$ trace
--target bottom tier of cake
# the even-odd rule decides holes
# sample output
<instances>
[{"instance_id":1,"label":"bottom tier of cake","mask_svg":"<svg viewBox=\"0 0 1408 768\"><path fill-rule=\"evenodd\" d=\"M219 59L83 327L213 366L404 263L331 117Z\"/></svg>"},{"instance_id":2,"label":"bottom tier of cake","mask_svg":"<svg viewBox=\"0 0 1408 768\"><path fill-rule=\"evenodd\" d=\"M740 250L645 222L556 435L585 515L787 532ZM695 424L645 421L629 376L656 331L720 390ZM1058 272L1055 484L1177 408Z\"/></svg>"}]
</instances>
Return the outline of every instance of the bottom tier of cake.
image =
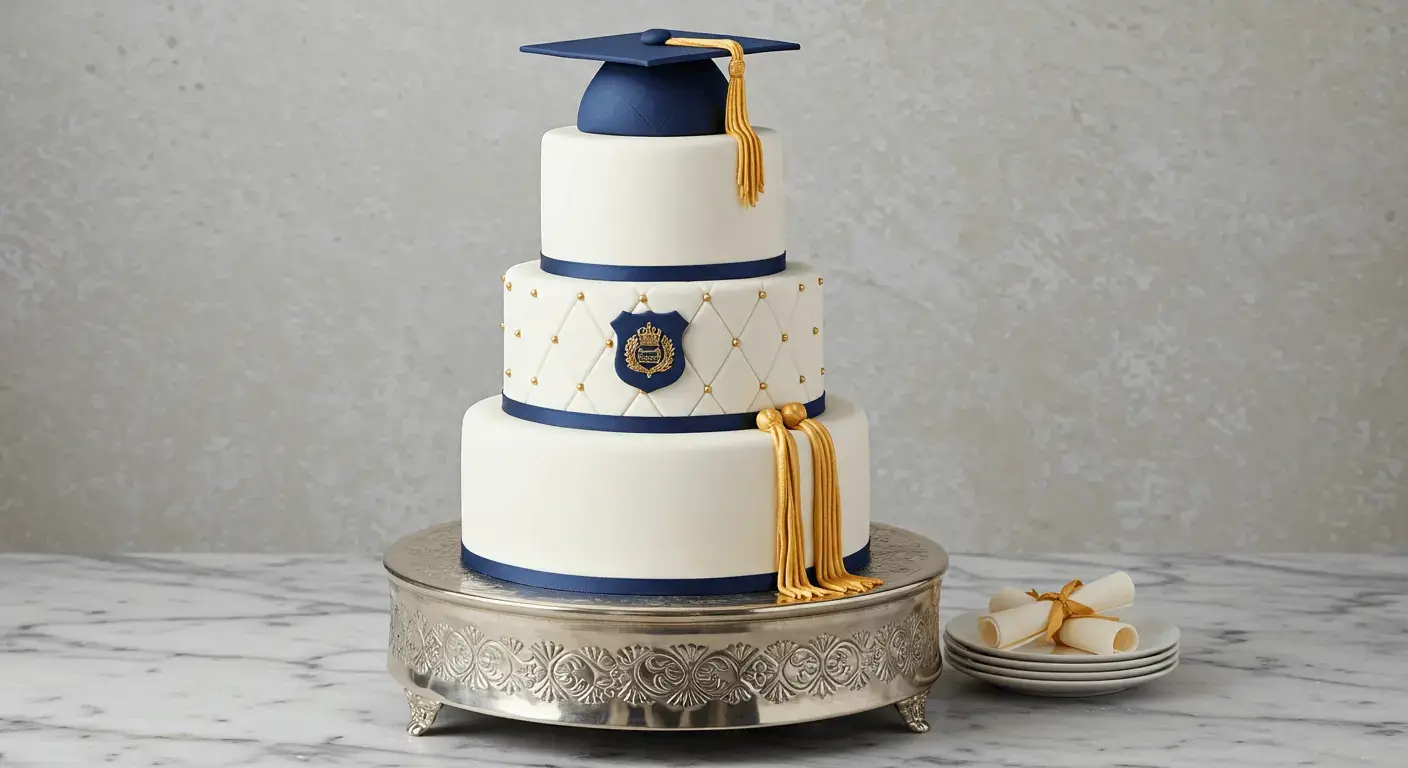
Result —
<instances>
[{"instance_id":1,"label":"bottom tier of cake","mask_svg":"<svg viewBox=\"0 0 1408 768\"><path fill-rule=\"evenodd\" d=\"M521 420L503 413L498 396L475 403L464 416L462 451L462 556L467 567L490 576L546 588L618 594L691 595L766 591L774 587L774 508L776 484L772 438L766 433L750 430L694 434L630 434L564 429ZM867 564L870 515L868 429L863 410L845 399L830 397L822 421L835 441L842 506L842 544L848 568L855 570ZM811 528L812 481L810 444L803 434L794 431L800 453L802 509L807 535L807 561L812 563Z\"/></svg>"}]
</instances>

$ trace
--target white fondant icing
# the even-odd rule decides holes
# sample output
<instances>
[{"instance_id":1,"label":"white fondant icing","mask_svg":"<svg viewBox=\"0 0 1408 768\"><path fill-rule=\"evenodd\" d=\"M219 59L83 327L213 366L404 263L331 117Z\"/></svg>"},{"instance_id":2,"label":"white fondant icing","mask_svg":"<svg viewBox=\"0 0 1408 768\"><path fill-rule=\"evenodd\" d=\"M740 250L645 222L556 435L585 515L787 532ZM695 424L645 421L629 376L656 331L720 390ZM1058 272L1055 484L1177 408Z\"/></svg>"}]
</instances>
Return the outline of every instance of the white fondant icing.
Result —
<instances>
[{"instance_id":1,"label":"white fondant icing","mask_svg":"<svg viewBox=\"0 0 1408 768\"><path fill-rule=\"evenodd\" d=\"M463 541L466 547L480 556L519 567L578 576L667 579L745 576L774 571L774 460L771 436L756 430L674 435L608 433L551 427L507 416L495 396L471 406L463 421L462 480ZM830 397L822 420L835 438L842 503L842 544L846 555L860 549L868 540L870 517L868 429L863 410L843 398ZM811 537L812 474L810 444L803 433L793 432L798 442L808 563L812 562Z\"/></svg>"},{"instance_id":2,"label":"white fondant icing","mask_svg":"<svg viewBox=\"0 0 1408 768\"><path fill-rule=\"evenodd\" d=\"M600 414L682 416L741 412L817 399L824 391L822 348L823 286L815 269L795 261L783 272L763 278L693 283L629 283L581 280L544 273L535 261L514 266L505 274L505 352L503 392L513 399L545 407ZM623 346L610 325L620 312L677 311L689 322L683 341L685 371L677 382L650 393L640 393L617 376L614 361ZM709 385L712 397L705 397L704 386Z\"/></svg>"},{"instance_id":3,"label":"white fondant icing","mask_svg":"<svg viewBox=\"0 0 1408 768\"><path fill-rule=\"evenodd\" d=\"M634 266L669 266L713 264L773 258L785 252L783 154L779 136L770 129L756 128L764 149L765 191L754 208L739 204L735 184L737 144L727 135L675 137L637 137L585 134L571 126L549 131L543 136L541 162L541 252L551 258L591 264Z\"/></svg>"}]
</instances>

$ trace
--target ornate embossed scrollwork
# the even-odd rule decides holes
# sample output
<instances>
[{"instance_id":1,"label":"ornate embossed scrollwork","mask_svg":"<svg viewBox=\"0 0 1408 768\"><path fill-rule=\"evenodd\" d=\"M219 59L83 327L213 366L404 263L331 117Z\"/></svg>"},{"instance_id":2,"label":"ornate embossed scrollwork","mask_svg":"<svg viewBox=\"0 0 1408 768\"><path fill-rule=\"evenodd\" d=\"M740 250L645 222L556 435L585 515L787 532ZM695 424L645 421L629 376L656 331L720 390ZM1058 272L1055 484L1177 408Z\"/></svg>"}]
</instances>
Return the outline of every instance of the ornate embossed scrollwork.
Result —
<instances>
[{"instance_id":1,"label":"ornate embossed scrollwork","mask_svg":"<svg viewBox=\"0 0 1408 768\"><path fill-rule=\"evenodd\" d=\"M665 705L682 711L714 702L736 704L757 698L780 704L798 697L827 698L842 690L858 691L875 682L884 684L898 677L917 682L938 672L939 661L937 605L925 605L903 619L845 637L823 634L801 642L781 639L762 648L739 642L718 649L688 642L659 648L632 644L613 650L598 646L567 648L552 641L540 641L529 647L514 637L489 638L473 624L445 625L406 605L393 604L390 655L415 673L457 682L474 690L491 690L547 702L570 701L585 704L619 701L634 705Z\"/></svg>"}]
</instances>

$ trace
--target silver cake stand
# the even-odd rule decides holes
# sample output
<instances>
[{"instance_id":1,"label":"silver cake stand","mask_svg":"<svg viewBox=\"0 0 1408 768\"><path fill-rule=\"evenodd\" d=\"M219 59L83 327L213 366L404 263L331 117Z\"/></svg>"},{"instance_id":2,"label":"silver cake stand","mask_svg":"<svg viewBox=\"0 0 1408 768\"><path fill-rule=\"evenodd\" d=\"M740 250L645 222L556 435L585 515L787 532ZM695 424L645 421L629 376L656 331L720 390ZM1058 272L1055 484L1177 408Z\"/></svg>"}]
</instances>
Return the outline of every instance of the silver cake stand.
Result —
<instances>
[{"instance_id":1,"label":"silver cake stand","mask_svg":"<svg viewBox=\"0 0 1408 768\"><path fill-rule=\"evenodd\" d=\"M941 672L938 614L941 581L949 563L945 550L922 536L888 525L872 525L872 565L865 573L884 579L886 584L872 593L811 603L775 605L771 592L705 597L648 597L581 594L526 587L478 575L459 564L460 527L452 523L432 527L397 541L385 554L392 602L387 669L404 689L411 708L409 734L425 734L443 705L503 717L554 724L617 729L715 729L756 727L820 720L894 704L911 731L926 732L925 699Z\"/></svg>"}]
</instances>

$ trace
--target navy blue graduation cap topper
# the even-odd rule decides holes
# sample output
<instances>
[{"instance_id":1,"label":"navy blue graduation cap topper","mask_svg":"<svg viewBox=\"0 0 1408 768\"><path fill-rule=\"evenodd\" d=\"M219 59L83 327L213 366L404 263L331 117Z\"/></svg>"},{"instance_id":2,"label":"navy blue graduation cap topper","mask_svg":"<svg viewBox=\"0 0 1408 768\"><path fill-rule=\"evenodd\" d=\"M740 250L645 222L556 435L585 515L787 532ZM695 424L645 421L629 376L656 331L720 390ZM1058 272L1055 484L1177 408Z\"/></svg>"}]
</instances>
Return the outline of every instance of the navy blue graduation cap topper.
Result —
<instances>
[{"instance_id":1,"label":"navy blue graduation cap topper","mask_svg":"<svg viewBox=\"0 0 1408 768\"><path fill-rule=\"evenodd\" d=\"M586 90L579 106L577 126L582 132L626 136L689 136L728 133L738 144L736 176L740 204L755 206L764 184L762 146L747 117L743 56L747 54L801 49L799 44L782 41L653 29L645 32L521 46L523 52L604 62ZM730 56L727 79L710 59Z\"/></svg>"}]
</instances>

